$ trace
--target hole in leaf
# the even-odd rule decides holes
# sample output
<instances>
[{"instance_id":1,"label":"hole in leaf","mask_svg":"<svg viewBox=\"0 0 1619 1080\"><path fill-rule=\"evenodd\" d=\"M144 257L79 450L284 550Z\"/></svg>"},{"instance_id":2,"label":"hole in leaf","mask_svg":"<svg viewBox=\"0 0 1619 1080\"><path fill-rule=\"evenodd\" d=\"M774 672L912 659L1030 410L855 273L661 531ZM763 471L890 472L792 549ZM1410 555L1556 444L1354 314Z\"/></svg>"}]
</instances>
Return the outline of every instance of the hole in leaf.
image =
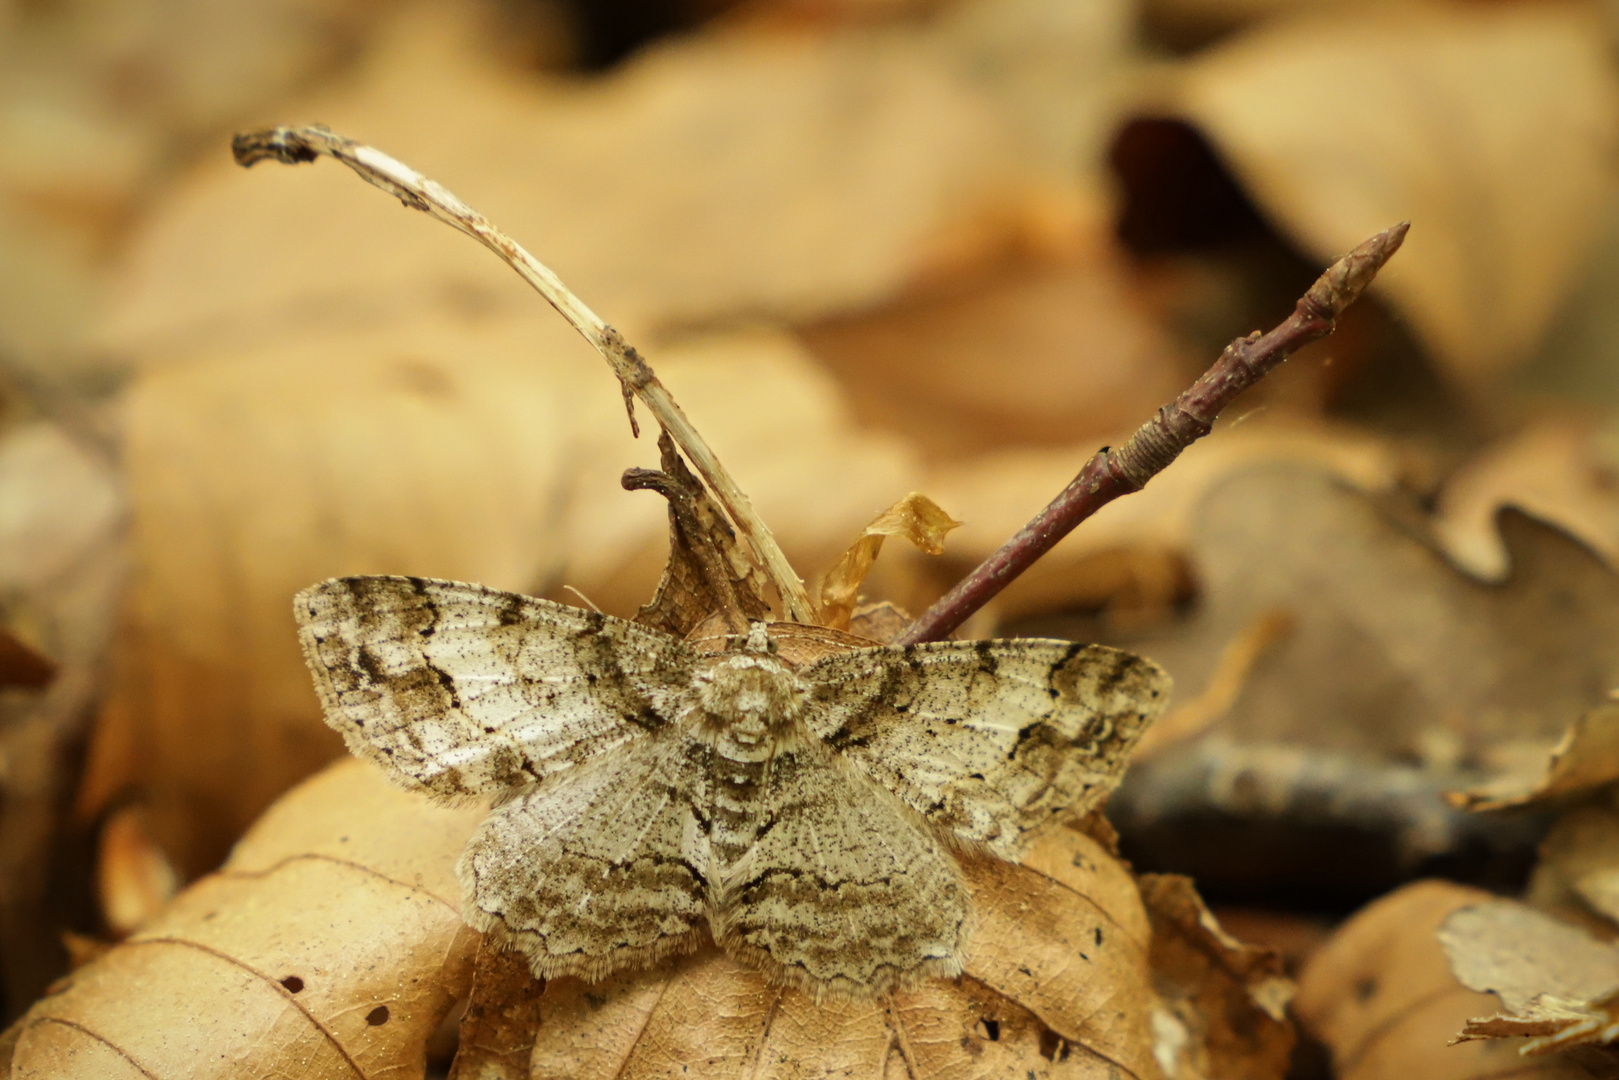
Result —
<instances>
[{"instance_id":1,"label":"hole in leaf","mask_svg":"<svg viewBox=\"0 0 1619 1080\"><path fill-rule=\"evenodd\" d=\"M1070 1046L1065 1039L1048 1028L1041 1027L1038 1037L1038 1050L1042 1057L1054 1062L1060 1062L1066 1060L1070 1052Z\"/></svg>"},{"instance_id":2,"label":"hole in leaf","mask_svg":"<svg viewBox=\"0 0 1619 1080\"><path fill-rule=\"evenodd\" d=\"M371 1026L380 1026L387 1023L390 1017L389 1008L384 1005L379 1005L368 1013L366 1017L367 1024Z\"/></svg>"},{"instance_id":3,"label":"hole in leaf","mask_svg":"<svg viewBox=\"0 0 1619 1080\"><path fill-rule=\"evenodd\" d=\"M302 991L305 985L303 980L300 977L293 975L280 980L282 986L292 994L296 994Z\"/></svg>"},{"instance_id":4,"label":"hole in leaf","mask_svg":"<svg viewBox=\"0 0 1619 1080\"><path fill-rule=\"evenodd\" d=\"M982 1037L993 1042L999 1040L1000 1032L1000 1024L998 1020L989 1018L981 1018L978 1024Z\"/></svg>"}]
</instances>

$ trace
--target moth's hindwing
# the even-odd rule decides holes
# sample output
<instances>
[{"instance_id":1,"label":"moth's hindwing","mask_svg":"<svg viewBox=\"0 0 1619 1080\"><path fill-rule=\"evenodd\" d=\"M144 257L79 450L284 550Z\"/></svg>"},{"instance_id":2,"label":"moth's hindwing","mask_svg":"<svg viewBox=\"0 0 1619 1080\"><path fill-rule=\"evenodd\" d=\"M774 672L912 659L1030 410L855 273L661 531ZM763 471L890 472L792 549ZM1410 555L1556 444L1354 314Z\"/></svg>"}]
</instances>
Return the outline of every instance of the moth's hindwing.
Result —
<instances>
[{"instance_id":1,"label":"moth's hindwing","mask_svg":"<svg viewBox=\"0 0 1619 1080\"><path fill-rule=\"evenodd\" d=\"M457 868L465 893L464 914L471 925L523 950L540 977L575 975L594 980L622 967L646 963L698 947L707 910L706 844L693 810L694 786L702 782L691 761L691 743L674 735L642 740L546 781L544 785L496 808L471 838Z\"/></svg>"},{"instance_id":2,"label":"moth's hindwing","mask_svg":"<svg viewBox=\"0 0 1619 1080\"><path fill-rule=\"evenodd\" d=\"M380 763L396 780L445 800L512 791L665 726L670 700L690 679L692 658L683 645L669 635L601 614L469 584L418 578L376 576L331 579L298 593L294 605L304 651L329 724L342 733L352 753Z\"/></svg>"},{"instance_id":3,"label":"moth's hindwing","mask_svg":"<svg viewBox=\"0 0 1619 1080\"><path fill-rule=\"evenodd\" d=\"M892 793L809 737L800 745L786 747L773 759L763 799L761 829L752 849L734 869L733 879L719 883L723 898L715 913L714 936L727 950L778 979L808 990L849 996L879 994L926 977L960 974L971 903L958 866L936 837Z\"/></svg>"}]
</instances>

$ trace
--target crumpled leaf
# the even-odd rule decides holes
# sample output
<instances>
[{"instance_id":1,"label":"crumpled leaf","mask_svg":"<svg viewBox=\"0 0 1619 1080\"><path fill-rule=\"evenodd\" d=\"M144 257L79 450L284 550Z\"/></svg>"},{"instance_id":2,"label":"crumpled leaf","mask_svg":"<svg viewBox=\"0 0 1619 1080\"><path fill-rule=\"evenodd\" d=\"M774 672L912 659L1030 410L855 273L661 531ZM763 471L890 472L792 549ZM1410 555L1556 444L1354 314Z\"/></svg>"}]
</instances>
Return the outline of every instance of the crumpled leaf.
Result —
<instances>
[{"instance_id":1,"label":"crumpled leaf","mask_svg":"<svg viewBox=\"0 0 1619 1080\"><path fill-rule=\"evenodd\" d=\"M1524 1054L1541 1054L1584 1043L1608 1043L1619 1037L1619 948L1520 902L1501 899L1464 907L1448 915L1438 932L1456 979L1471 989L1496 994L1506 1012L1467 1021L1457 1041L1534 1036L1520 1047Z\"/></svg>"},{"instance_id":2,"label":"crumpled leaf","mask_svg":"<svg viewBox=\"0 0 1619 1080\"><path fill-rule=\"evenodd\" d=\"M581 341L536 351L532 320L487 320L468 325L431 318L382 331L369 327L153 370L137 381L128 398L125 454L135 506L135 577L122 653L122 678L97 730L81 803L90 812L132 786L147 794L154 834L186 877L202 872L279 792L341 752L341 741L323 723L292 628L288 596L317 580L345 573L409 573L470 581L567 600L561 586L571 584L608 612L630 615L652 592L668 556L666 516L655 498L622 491L619 474L654 451L629 437L617 385ZM655 355L659 374L737 477L796 565L827 564L877 507L915 485L913 460L893 439L855 431L834 385L788 339L763 333L702 340Z\"/></svg>"},{"instance_id":3,"label":"crumpled leaf","mask_svg":"<svg viewBox=\"0 0 1619 1080\"><path fill-rule=\"evenodd\" d=\"M748 623L765 618L770 611L764 596L764 575L737 541L736 534L707 490L686 465L667 432L660 432L658 440L662 470L629 470L621 481L626 490L651 488L668 501L671 552L653 599L639 609L635 621L683 638L713 613L721 613L732 632L741 632Z\"/></svg>"},{"instance_id":4,"label":"crumpled leaf","mask_svg":"<svg viewBox=\"0 0 1619 1080\"><path fill-rule=\"evenodd\" d=\"M1295 1035L1286 1010L1294 992L1293 983L1283 974L1281 959L1270 950L1244 944L1225 932L1198 895L1190 877L1148 874L1138 880L1153 926L1151 957L1155 984L1161 1000L1154 1022L1157 1056L1167 1075L1179 1078L1286 1074Z\"/></svg>"},{"instance_id":5,"label":"crumpled leaf","mask_svg":"<svg viewBox=\"0 0 1619 1080\"><path fill-rule=\"evenodd\" d=\"M1456 376L1486 375L1527 359L1582 269L1595 236L1591 221L1600 217L1615 189L1609 162L1619 144L1619 87L1596 9L1575 5L1410 5L1344 7L1317 17L1276 21L1203 53L1189 63L1173 107L1204 133L1270 221L1322 263L1396 219L1416 222L1410 240L1373 289L1393 302L1442 364Z\"/></svg>"},{"instance_id":6,"label":"crumpled leaf","mask_svg":"<svg viewBox=\"0 0 1619 1080\"><path fill-rule=\"evenodd\" d=\"M1375 901L1347 920L1301 971L1294 1010L1304 1028L1330 1049L1338 1080L1471 1080L1504 1075L1571 1080L1588 1076L1585 1071L1556 1056L1528 1065L1508 1046L1475 1042L1458 1046L1448 1045L1463 1022L1493 1007L1492 998L1456 983L1436 936L1437 929L1454 910L1493 899L1482 890L1439 881L1419 881Z\"/></svg>"},{"instance_id":7,"label":"crumpled leaf","mask_svg":"<svg viewBox=\"0 0 1619 1080\"><path fill-rule=\"evenodd\" d=\"M1473 789L1446 794L1453 805L1471 810L1492 810L1527 806L1588 793L1619 779L1619 704L1609 704L1587 711L1566 730L1559 742L1543 756L1524 755L1518 766Z\"/></svg>"},{"instance_id":8,"label":"crumpled leaf","mask_svg":"<svg viewBox=\"0 0 1619 1080\"><path fill-rule=\"evenodd\" d=\"M861 588L887 537L901 536L927 555L941 555L944 550L944 536L961 525L928 497L912 491L891 506L866 526L860 536L819 581L815 594L818 618L823 625L848 630Z\"/></svg>"},{"instance_id":9,"label":"crumpled leaf","mask_svg":"<svg viewBox=\"0 0 1619 1080\"><path fill-rule=\"evenodd\" d=\"M421 1077L426 1041L467 987L477 938L461 921L454 863L483 810L445 810L389 785L378 771L350 759L310 780L272 808L240 843L222 870L197 882L129 940L64 979L21 1020L10 1073L17 1080L105 1080L124 1077L215 1078L284 1075L307 1077Z\"/></svg>"},{"instance_id":10,"label":"crumpled leaf","mask_svg":"<svg viewBox=\"0 0 1619 1080\"><path fill-rule=\"evenodd\" d=\"M97 891L102 917L113 936L123 937L147 922L173 898L180 885L176 872L162 849L152 838L144 809L137 805L127 805L113 812L102 826L97 861Z\"/></svg>"},{"instance_id":11,"label":"crumpled leaf","mask_svg":"<svg viewBox=\"0 0 1619 1080\"><path fill-rule=\"evenodd\" d=\"M1505 581L1510 571L1509 555L1495 521L1502 507L1511 507L1570 533L1612 565L1619 566L1619 496L1616 492L1616 460L1609 454L1600 433L1583 424L1567 419L1533 426L1474 457L1449 478L1439 494L1435 525L1435 536L1458 566L1484 581Z\"/></svg>"}]
</instances>

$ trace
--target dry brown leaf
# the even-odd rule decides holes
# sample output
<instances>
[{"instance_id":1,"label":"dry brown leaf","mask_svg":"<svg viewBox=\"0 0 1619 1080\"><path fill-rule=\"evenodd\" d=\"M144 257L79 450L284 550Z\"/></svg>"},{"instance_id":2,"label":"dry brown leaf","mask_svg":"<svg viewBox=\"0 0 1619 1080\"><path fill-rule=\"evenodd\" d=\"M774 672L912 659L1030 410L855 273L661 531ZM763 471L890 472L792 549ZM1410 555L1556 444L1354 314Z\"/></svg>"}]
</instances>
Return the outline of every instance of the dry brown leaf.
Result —
<instances>
[{"instance_id":1,"label":"dry brown leaf","mask_svg":"<svg viewBox=\"0 0 1619 1080\"><path fill-rule=\"evenodd\" d=\"M1530 1036L1528 1043L1516 1044L1523 1054L1544 1054L1582 1044L1606 1044L1619 1037L1619 948L1520 902L1499 899L1461 908L1447 916L1438 934L1457 980L1472 989L1496 994L1506 1012L1468 1020L1457 1041Z\"/></svg>"},{"instance_id":2,"label":"dry brown leaf","mask_svg":"<svg viewBox=\"0 0 1619 1080\"><path fill-rule=\"evenodd\" d=\"M321 721L290 618L290 595L323 577L357 573L416 573L556 596L567 583L610 612L629 614L651 594L667 555L667 526L659 499L621 489L618 475L656 450L630 440L617 387L580 341L536 352L530 321L427 321L328 337L154 370L137 382L127 402L126 457L135 503L136 575L120 685L96 735L83 803L91 809L136 783L149 795L154 833L187 876L204 871L274 795L340 752L340 741ZM909 456L893 440L854 431L835 388L787 339L755 334L691 344L654 357L661 376L736 475L797 565L826 564L879 506L916 484Z\"/></svg>"},{"instance_id":3,"label":"dry brown leaf","mask_svg":"<svg viewBox=\"0 0 1619 1080\"><path fill-rule=\"evenodd\" d=\"M95 0L73 0L29 15L11 6L0 18L0 246L0 330L8 365L24 369L33 380L61 387L80 362L93 368L96 359L72 355L104 294L112 249L178 157L231 121L323 74L347 54L384 5L358 0L270 0L238 5L135 0L111 5Z\"/></svg>"},{"instance_id":4,"label":"dry brown leaf","mask_svg":"<svg viewBox=\"0 0 1619 1080\"><path fill-rule=\"evenodd\" d=\"M1343 925L1302 971L1293 1008L1306 1030L1330 1048L1338 1080L1467 1080L1504 1075L1569 1080L1586 1076L1584 1071L1555 1057L1528 1066L1507 1046L1478 1043L1448 1045L1468 1018L1492 1009L1494 1000L1455 982L1435 934L1452 911L1492 898L1482 890L1436 881L1411 884L1367 906Z\"/></svg>"},{"instance_id":5,"label":"dry brown leaf","mask_svg":"<svg viewBox=\"0 0 1619 1080\"><path fill-rule=\"evenodd\" d=\"M1583 5L1409 5L1349 9L1265 26L1195 58L1187 68L1173 107L1203 131L1266 215L1311 255L1324 262L1395 219L1416 222L1410 240L1375 287L1401 311L1441 363L1458 377L1494 373L1529 356L1582 269L1615 182L1609 164L1619 143L1619 87L1596 8Z\"/></svg>"},{"instance_id":6,"label":"dry brown leaf","mask_svg":"<svg viewBox=\"0 0 1619 1080\"><path fill-rule=\"evenodd\" d=\"M219 1078L282 1075L309 1077L420 1077L426 1041L468 985L477 937L462 925L453 863L482 810L444 810L388 785L378 771L347 760L306 783L265 815L220 871L196 883L129 940L68 977L23 1018L11 1069L17 1080L130 1077Z\"/></svg>"},{"instance_id":7,"label":"dry brown leaf","mask_svg":"<svg viewBox=\"0 0 1619 1080\"><path fill-rule=\"evenodd\" d=\"M1154 1019L1160 1058L1171 1076L1213 1078L1286 1074L1295 1034L1286 1012L1295 988L1283 973L1280 956L1267 949L1246 945L1228 934L1204 905L1189 877L1147 874L1140 877L1139 886L1153 924L1151 959L1155 984L1163 1004ZM1173 1046L1174 1054L1166 1055L1167 1043ZM1167 1040L1162 1031L1176 1032Z\"/></svg>"},{"instance_id":8,"label":"dry brown leaf","mask_svg":"<svg viewBox=\"0 0 1619 1080\"><path fill-rule=\"evenodd\" d=\"M820 35L710 34L664 41L595 81L503 71L467 41L462 4L413 7L352 88L306 105L304 112L383 149L453 188L539 256L610 322L640 344L656 328L762 313L803 319L880 299L923 269L947 235L1001 207L1017 232L1018 207L1032 197L1040 214L1052 182L1036 174L997 102L944 53L926 46L920 27ZM153 358L223 346L313 320L387 320L405 312L481 305L528 312L533 298L491 269L486 253L428 222L402 220L391 203L334 170L240 171L220 158L148 221L101 338L122 354Z\"/></svg>"},{"instance_id":9,"label":"dry brown leaf","mask_svg":"<svg viewBox=\"0 0 1619 1080\"><path fill-rule=\"evenodd\" d=\"M1226 715L1237 701L1255 665L1262 656L1293 630L1294 620L1286 611L1276 609L1261 613L1223 649L1208 681L1202 690L1188 699L1174 704L1164 717L1155 723L1137 745L1132 755L1133 761L1144 761L1175 745L1200 736Z\"/></svg>"},{"instance_id":10,"label":"dry brown leaf","mask_svg":"<svg viewBox=\"0 0 1619 1080\"><path fill-rule=\"evenodd\" d=\"M1573 811L1560 818L1542 843L1530 897L1537 907L1548 908L1558 898L1573 895L1586 911L1596 912L1612 923L1619 924L1619 814L1605 807L1588 806ZM1603 936L1612 936L1609 930Z\"/></svg>"},{"instance_id":11,"label":"dry brown leaf","mask_svg":"<svg viewBox=\"0 0 1619 1080\"><path fill-rule=\"evenodd\" d=\"M19 1028L11 1076L33 1080L115 1076L235 1078L278 1070L304 1077L419 1076L428 1039L459 996L473 992L462 1030L468 1052L456 1075L625 1079L681 1072L717 1077L803 1076L805 1068L854 1077L959 1076L1160 1077L1162 1048L1150 1022L1157 1006L1149 957L1155 933L1129 871L1103 842L1071 827L1043 833L1021 866L974 860L967 869L980 917L961 980L932 980L887 1002L824 1002L768 984L712 947L653 970L626 973L596 985L562 978L540 988L505 957L474 958L477 938L460 923L452 866L482 810L443 810L391 787L370 767L349 760L327 770L278 802L239 845L224 869L194 885L132 938L74 974L27 1015ZM1169 909L1196 914L1195 927L1176 914L1180 967L1162 972L1177 989L1183 1060L1239 1061L1229 1032L1262 1028L1278 1006L1262 961L1214 932L1183 885ZM1241 1064L1247 1077L1281 1077L1281 1066L1260 1045ZM521 1069L537 1010L539 1036ZM1185 1033L1208 1034L1204 1045L1185 1046ZM1171 1078L1204 1076L1175 1065Z\"/></svg>"},{"instance_id":12,"label":"dry brown leaf","mask_svg":"<svg viewBox=\"0 0 1619 1080\"><path fill-rule=\"evenodd\" d=\"M1614 565L1619 567L1619 494L1616 489L1616 466L1601 432L1575 420L1564 420L1536 425L1476 456L1448 480L1439 493L1435 524L1436 537L1459 567L1485 581L1504 581L1510 573L1509 555L1495 525L1501 508L1510 506L1567 532Z\"/></svg>"},{"instance_id":13,"label":"dry brown leaf","mask_svg":"<svg viewBox=\"0 0 1619 1080\"><path fill-rule=\"evenodd\" d=\"M178 877L167 857L151 836L143 808L132 805L115 810L102 825L97 856L96 883L102 918L115 937L126 936L151 919L173 898L179 887Z\"/></svg>"},{"instance_id":14,"label":"dry brown leaf","mask_svg":"<svg viewBox=\"0 0 1619 1080\"><path fill-rule=\"evenodd\" d=\"M0 945L3 1012L14 1014L39 995L66 960L57 935L62 919L47 890L65 835L62 814L74 747L82 737L97 696L104 690L105 664L124 578L124 490L109 462L53 424L31 420L0 430L0 627L35 656L28 664L37 676L54 667L54 677L32 688L14 685L0 695ZM14 664L10 672L14 682L27 670Z\"/></svg>"},{"instance_id":15,"label":"dry brown leaf","mask_svg":"<svg viewBox=\"0 0 1619 1080\"><path fill-rule=\"evenodd\" d=\"M1565 731L1560 741L1542 758L1526 756L1521 766L1475 788L1446 796L1453 805L1473 810L1491 810L1523 806L1590 793L1619 779L1619 705L1602 705L1584 714Z\"/></svg>"},{"instance_id":16,"label":"dry brown leaf","mask_svg":"<svg viewBox=\"0 0 1619 1080\"><path fill-rule=\"evenodd\" d=\"M848 629L863 585L888 536L901 536L926 555L943 554L945 535L961 525L930 499L918 492L911 492L877 516L863 531L858 539L820 579L814 591L820 623L838 629Z\"/></svg>"},{"instance_id":17,"label":"dry brown leaf","mask_svg":"<svg viewBox=\"0 0 1619 1080\"><path fill-rule=\"evenodd\" d=\"M1458 572L1421 537L1422 518L1395 500L1376 501L1314 468L1265 464L1235 471L1207 490L1195 515L1189 555L1203 594L1195 612L1177 624L1107 637L1160 661L1182 688L1207 686L1227 646L1267 613L1283 609L1295 618L1294 630L1256 663L1229 714L1214 730L1239 743L1271 743L1360 753L1386 759L1424 759L1427 742L1452 741L1456 760L1482 760L1490 749L1511 740L1552 739L1590 703L1591 687L1619 685L1619 575L1567 536L1517 514L1506 514L1501 526L1514 554L1514 576L1505 586L1486 586Z\"/></svg>"},{"instance_id":18,"label":"dry brown leaf","mask_svg":"<svg viewBox=\"0 0 1619 1080\"><path fill-rule=\"evenodd\" d=\"M865 311L841 315L801 328L807 344L851 391L863 419L903 433L943 460L1019 444L1063 445L1131 428L1186 386L1201 358L1187 354L1133 292L1124 258L1107 241L1097 240L1064 257L1015 257L913 289L887 303Z\"/></svg>"}]
</instances>

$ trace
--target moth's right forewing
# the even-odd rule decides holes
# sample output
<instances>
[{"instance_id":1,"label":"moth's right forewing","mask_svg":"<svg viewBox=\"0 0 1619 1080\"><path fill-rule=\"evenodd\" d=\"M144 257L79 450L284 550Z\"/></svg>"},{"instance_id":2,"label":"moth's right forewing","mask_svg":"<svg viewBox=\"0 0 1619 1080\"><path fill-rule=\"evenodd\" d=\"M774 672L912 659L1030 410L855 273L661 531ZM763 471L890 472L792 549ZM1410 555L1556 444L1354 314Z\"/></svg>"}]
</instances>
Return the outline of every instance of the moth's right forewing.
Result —
<instances>
[{"instance_id":1,"label":"moth's right forewing","mask_svg":"<svg viewBox=\"0 0 1619 1080\"><path fill-rule=\"evenodd\" d=\"M690 678L690 654L672 637L600 614L468 584L405 577L355 577L325 581L298 594L294 605L303 646L327 719L356 755L375 761L400 783L450 800L509 792L665 725L674 700Z\"/></svg>"},{"instance_id":2,"label":"moth's right forewing","mask_svg":"<svg viewBox=\"0 0 1619 1080\"><path fill-rule=\"evenodd\" d=\"M1153 662L1115 649L1053 641L1008 640L936 643L906 648L870 649L829 657L806 670L816 695L810 723L815 732L954 838L1015 859L1024 835L1062 812L1088 810L1116 785L1135 742L1168 701L1169 677Z\"/></svg>"}]
</instances>

